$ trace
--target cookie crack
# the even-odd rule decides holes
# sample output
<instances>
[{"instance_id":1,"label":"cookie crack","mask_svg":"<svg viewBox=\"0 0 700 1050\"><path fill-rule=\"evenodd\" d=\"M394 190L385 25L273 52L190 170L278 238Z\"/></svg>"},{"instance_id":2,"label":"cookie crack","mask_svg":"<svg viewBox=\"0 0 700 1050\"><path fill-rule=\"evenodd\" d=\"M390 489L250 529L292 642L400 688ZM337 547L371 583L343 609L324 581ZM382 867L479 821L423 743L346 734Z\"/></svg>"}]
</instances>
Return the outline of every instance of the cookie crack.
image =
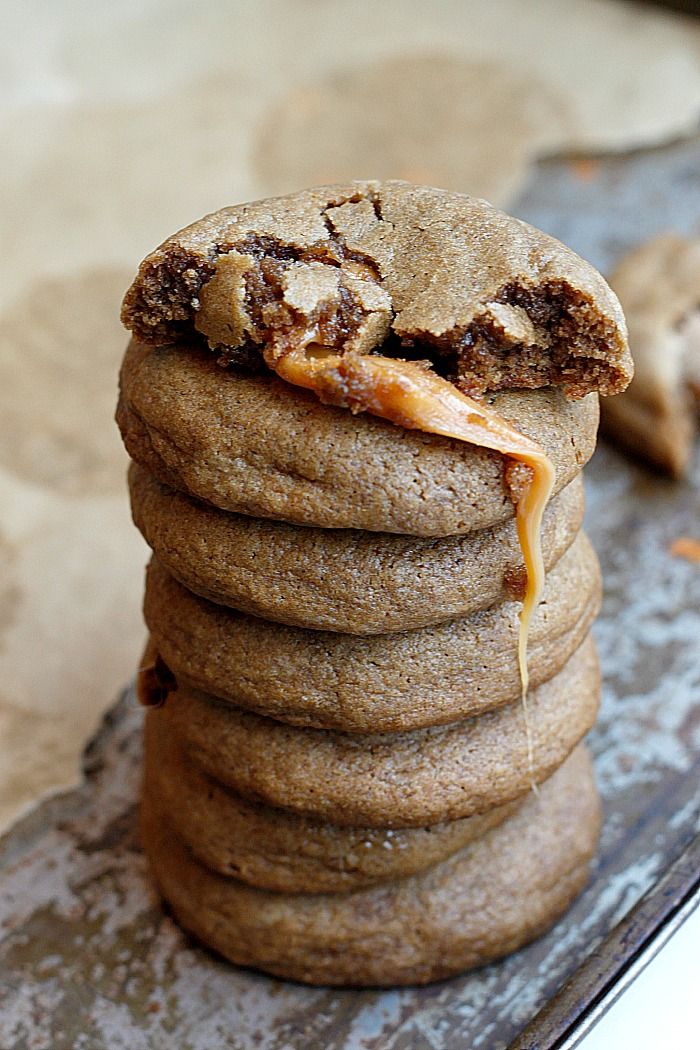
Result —
<instances>
[{"instance_id":1,"label":"cookie crack","mask_svg":"<svg viewBox=\"0 0 700 1050\"><path fill-rule=\"evenodd\" d=\"M252 234L232 244L217 244L218 258L214 272L202 289L193 325L206 336L210 348L220 351L220 363L225 365L237 361L243 351L258 348L268 364L289 352L312 345L318 351L342 355L349 352L369 353L382 344L389 334L395 313L373 258L349 248L343 236L335 229L328 210L339 205L331 200L318 214L327 232L326 237L304 248L286 244L274 237ZM358 202L364 199L359 192L341 203Z\"/></svg>"}]
</instances>

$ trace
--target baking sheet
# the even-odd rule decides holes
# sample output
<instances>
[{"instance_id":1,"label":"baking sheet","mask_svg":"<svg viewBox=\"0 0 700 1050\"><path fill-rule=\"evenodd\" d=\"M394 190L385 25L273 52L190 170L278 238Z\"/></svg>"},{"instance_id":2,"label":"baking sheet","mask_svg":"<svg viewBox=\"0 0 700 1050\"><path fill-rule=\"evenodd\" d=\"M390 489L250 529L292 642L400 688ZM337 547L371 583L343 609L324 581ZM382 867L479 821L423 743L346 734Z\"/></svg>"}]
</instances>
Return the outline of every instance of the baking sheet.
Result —
<instances>
[{"instance_id":1,"label":"baking sheet","mask_svg":"<svg viewBox=\"0 0 700 1050\"><path fill-rule=\"evenodd\" d=\"M505 1048L687 847L698 827L700 755L700 566L670 554L672 540L700 533L700 458L688 483L673 485L601 446L588 469L587 526L602 562L607 592L596 631L606 681L600 720L590 739L607 812L598 863L591 883L556 929L511 958L470 975L422 989L383 992L310 989L230 967L190 943L161 909L151 887L138 845L135 824L141 714L129 690L116 705L86 753L86 781L80 788L45 802L0 842L0 1047L57 1050L149 1050L177 1046L184 1050L312 1048L382 1050ZM629 157L549 163L540 167L517 211L605 267L623 248L669 225L688 231L700 220L700 141Z\"/></svg>"},{"instance_id":2,"label":"baking sheet","mask_svg":"<svg viewBox=\"0 0 700 1050\"><path fill-rule=\"evenodd\" d=\"M509 1046L508 1050L573 1050L633 982L700 904L700 835L696 835L692 842L664 875L631 910L591 954L554 997L545 1004L534 1018Z\"/></svg>"}]
</instances>

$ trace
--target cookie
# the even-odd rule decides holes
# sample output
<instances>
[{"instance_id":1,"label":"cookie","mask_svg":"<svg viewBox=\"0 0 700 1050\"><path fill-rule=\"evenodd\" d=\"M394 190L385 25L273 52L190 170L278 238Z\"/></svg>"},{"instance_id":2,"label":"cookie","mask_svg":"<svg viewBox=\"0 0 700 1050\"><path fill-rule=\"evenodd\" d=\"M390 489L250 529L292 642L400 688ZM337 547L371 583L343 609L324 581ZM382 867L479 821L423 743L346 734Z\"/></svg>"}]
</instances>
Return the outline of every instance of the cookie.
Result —
<instances>
[{"instance_id":1,"label":"cookie","mask_svg":"<svg viewBox=\"0 0 700 1050\"><path fill-rule=\"evenodd\" d=\"M516 801L464 819L420 828L398 829L341 826L313 820L281 809L252 803L210 777L186 759L175 739L159 730L158 712L148 711L145 724L144 795L151 807L167 815L169 824L198 861L211 870L234 877L247 884L279 892L345 892L416 873L443 860L505 820L518 806Z\"/></svg>"},{"instance_id":2,"label":"cookie","mask_svg":"<svg viewBox=\"0 0 700 1050\"><path fill-rule=\"evenodd\" d=\"M601 811L589 761L582 748L507 820L445 861L417 875L347 894L289 894L261 890L212 872L198 862L172 831L172 813L160 811L147 795L142 806L142 840L158 885L178 921L191 933L231 961L264 970L281 977L322 985L386 986L425 983L447 977L505 955L538 936L560 916L585 883L599 832Z\"/></svg>"},{"instance_id":3,"label":"cookie","mask_svg":"<svg viewBox=\"0 0 700 1050\"><path fill-rule=\"evenodd\" d=\"M162 564L185 587L206 599L276 622L313 629L368 634L407 630L465 616L504 600L522 597L525 574L514 522L442 540L415 538L353 530L323 530L268 521L220 511L161 484L144 469L133 464L129 473L132 513L136 524ZM580 475L549 503L543 522L542 541L546 568L551 568L573 541L583 518L584 501L583 484Z\"/></svg>"},{"instance_id":4,"label":"cookie","mask_svg":"<svg viewBox=\"0 0 700 1050\"><path fill-rule=\"evenodd\" d=\"M430 359L470 393L560 385L571 398L594 391L613 393L625 386L632 373L621 306L596 270L552 238L472 197L404 182L386 181L320 187L287 196L220 210L171 237L145 260L122 305L122 321L143 342L164 345L201 333L212 347L233 351L299 339L298 332L313 333L316 341L336 352L368 352L382 344L383 353L402 357L411 352Z\"/></svg>"},{"instance_id":5,"label":"cookie","mask_svg":"<svg viewBox=\"0 0 700 1050\"><path fill-rule=\"evenodd\" d=\"M552 774L594 723L599 701L599 669L594 645L590 636L558 675L532 691L528 698L529 741L524 707L520 700L472 719L409 732L360 735L295 727L236 708L179 683L153 717L159 733L172 734L183 746L187 760L195 763L210 775L250 800L339 824L384 827L414 827L467 817L513 800Z\"/></svg>"},{"instance_id":6,"label":"cookie","mask_svg":"<svg viewBox=\"0 0 700 1050\"><path fill-rule=\"evenodd\" d=\"M608 404L604 413L605 432L615 441L673 476L680 477L687 471L697 430L697 419L700 400L700 238L686 238L669 232L645 242L622 259L610 278L626 311L636 375L627 390Z\"/></svg>"},{"instance_id":7,"label":"cookie","mask_svg":"<svg viewBox=\"0 0 700 1050\"><path fill-rule=\"evenodd\" d=\"M358 415L319 402L314 394L282 382L270 373L251 375L220 367L212 353L189 346L153 349L132 341L123 361L117 417L129 455L164 483L227 511L327 528L352 528L426 536L455 535L500 524L514 517L514 505L504 479L504 459L499 453L418 430L409 430L370 415ZM576 476L594 451L598 416L597 396L592 394L577 402L568 402L560 390L507 391L494 396L493 407L520 430L541 444L556 468L555 491L560 491Z\"/></svg>"},{"instance_id":8,"label":"cookie","mask_svg":"<svg viewBox=\"0 0 700 1050\"><path fill-rule=\"evenodd\" d=\"M196 597L175 581L154 558L148 570L144 604L145 619L161 657L182 682L248 709L294 724L363 733L392 731L439 724L467 717L519 698L521 685L517 656L520 602L507 602L456 621L414 631L364 637L287 627L242 614ZM549 574L543 598L532 623L529 645L531 684L536 687L559 671L584 639L600 606L600 580L597 560L586 536L582 533Z\"/></svg>"}]
</instances>

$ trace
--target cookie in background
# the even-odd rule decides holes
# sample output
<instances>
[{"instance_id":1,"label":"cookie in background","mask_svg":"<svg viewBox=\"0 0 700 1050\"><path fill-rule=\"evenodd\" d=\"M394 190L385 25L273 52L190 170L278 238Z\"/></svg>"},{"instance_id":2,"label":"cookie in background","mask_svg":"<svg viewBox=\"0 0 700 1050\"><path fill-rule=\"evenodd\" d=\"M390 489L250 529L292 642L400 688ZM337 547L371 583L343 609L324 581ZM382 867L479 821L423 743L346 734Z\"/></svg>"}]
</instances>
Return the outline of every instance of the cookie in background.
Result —
<instances>
[{"instance_id":1,"label":"cookie in background","mask_svg":"<svg viewBox=\"0 0 700 1050\"><path fill-rule=\"evenodd\" d=\"M620 299L628 323L629 343L635 365L635 375L627 390L613 399L604 399L601 404L601 428L612 440L676 478L683 477L688 470L697 433L700 408L700 238L687 238L675 233L664 233L640 245L623 258L608 280Z\"/></svg>"}]
</instances>

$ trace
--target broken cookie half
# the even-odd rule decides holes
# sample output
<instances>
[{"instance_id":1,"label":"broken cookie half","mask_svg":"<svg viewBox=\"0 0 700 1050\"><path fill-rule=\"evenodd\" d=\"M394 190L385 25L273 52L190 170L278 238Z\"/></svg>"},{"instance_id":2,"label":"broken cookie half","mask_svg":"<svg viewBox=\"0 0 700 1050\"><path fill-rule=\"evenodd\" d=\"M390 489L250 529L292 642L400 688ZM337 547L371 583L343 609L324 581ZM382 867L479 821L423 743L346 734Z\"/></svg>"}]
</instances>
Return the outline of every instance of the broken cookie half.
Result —
<instances>
[{"instance_id":1,"label":"broken cookie half","mask_svg":"<svg viewBox=\"0 0 700 1050\"><path fill-rule=\"evenodd\" d=\"M700 406L700 238L691 239L667 232L645 243L625 256L610 279L627 315L631 348L635 364L635 376L627 391L602 407L602 427L613 440L676 477L682 477L690 462Z\"/></svg>"}]
</instances>

